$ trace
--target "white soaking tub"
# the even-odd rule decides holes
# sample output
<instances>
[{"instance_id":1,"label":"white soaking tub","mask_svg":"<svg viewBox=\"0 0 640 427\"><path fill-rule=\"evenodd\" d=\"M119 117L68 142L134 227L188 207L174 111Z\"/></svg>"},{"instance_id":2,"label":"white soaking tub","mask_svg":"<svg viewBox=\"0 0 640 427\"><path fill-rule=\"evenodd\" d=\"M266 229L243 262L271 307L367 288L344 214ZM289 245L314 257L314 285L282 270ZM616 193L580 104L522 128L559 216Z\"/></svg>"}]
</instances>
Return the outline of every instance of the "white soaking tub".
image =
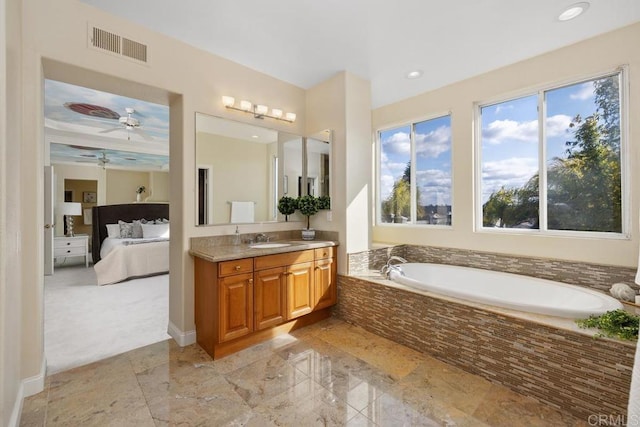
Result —
<instances>
[{"instance_id":1,"label":"white soaking tub","mask_svg":"<svg viewBox=\"0 0 640 427\"><path fill-rule=\"evenodd\" d=\"M424 263L395 264L389 274L390 280L408 287L469 301L527 312L575 319L602 314L608 311L624 308L619 301L601 292L578 286L521 275L466 267Z\"/></svg>"}]
</instances>

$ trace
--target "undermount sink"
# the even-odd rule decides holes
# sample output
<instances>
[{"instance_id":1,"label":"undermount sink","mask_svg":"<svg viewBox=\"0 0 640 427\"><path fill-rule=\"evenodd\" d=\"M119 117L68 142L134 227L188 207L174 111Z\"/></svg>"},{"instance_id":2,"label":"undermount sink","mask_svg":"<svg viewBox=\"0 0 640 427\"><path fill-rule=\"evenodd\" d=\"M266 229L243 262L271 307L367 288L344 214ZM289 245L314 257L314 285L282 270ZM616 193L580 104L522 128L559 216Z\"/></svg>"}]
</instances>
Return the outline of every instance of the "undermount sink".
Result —
<instances>
[{"instance_id":1,"label":"undermount sink","mask_svg":"<svg viewBox=\"0 0 640 427\"><path fill-rule=\"evenodd\" d=\"M292 245L289 243L259 243L257 244L253 244L249 246L250 248L261 249L268 249L286 247Z\"/></svg>"}]
</instances>

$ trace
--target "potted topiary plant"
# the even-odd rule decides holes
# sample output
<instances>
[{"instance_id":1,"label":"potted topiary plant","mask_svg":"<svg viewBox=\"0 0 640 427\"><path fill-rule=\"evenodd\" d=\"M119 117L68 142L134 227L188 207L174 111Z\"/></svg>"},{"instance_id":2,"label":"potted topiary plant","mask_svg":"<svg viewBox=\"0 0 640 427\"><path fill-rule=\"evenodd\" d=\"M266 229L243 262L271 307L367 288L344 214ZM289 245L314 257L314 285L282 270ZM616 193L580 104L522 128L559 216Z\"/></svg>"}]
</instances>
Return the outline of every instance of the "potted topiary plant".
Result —
<instances>
[{"instance_id":1,"label":"potted topiary plant","mask_svg":"<svg viewBox=\"0 0 640 427\"><path fill-rule=\"evenodd\" d=\"M318 208L321 210L327 210L331 209L330 203L330 196L326 195L318 197Z\"/></svg>"},{"instance_id":2,"label":"potted topiary plant","mask_svg":"<svg viewBox=\"0 0 640 427\"><path fill-rule=\"evenodd\" d=\"M288 216L294 213L297 208L297 199L287 196L283 196L278 203L278 210L281 214L285 216L285 221L288 221Z\"/></svg>"},{"instance_id":3,"label":"potted topiary plant","mask_svg":"<svg viewBox=\"0 0 640 427\"><path fill-rule=\"evenodd\" d=\"M298 210L307 217L307 228L302 230L302 240L313 240L315 237L315 230L310 228L310 217L318 212L318 199L311 195L306 195L299 198L297 202L298 206Z\"/></svg>"}]
</instances>

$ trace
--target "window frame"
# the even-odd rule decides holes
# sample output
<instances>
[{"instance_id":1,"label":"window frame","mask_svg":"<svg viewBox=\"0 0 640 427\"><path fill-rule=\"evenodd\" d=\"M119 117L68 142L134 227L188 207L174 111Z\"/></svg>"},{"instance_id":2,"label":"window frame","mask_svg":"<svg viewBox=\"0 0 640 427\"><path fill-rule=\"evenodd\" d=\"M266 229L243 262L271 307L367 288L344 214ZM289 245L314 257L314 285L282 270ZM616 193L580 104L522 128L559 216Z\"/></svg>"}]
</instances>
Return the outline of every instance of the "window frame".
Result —
<instances>
[{"instance_id":1,"label":"window frame","mask_svg":"<svg viewBox=\"0 0 640 427\"><path fill-rule=\"evenodd\" d=\"M374 208L375 216L375 225L382 227L400 227L405 228L412 227L450 230L454 229L454 222L453 218L454 206L454 176L455 164L453 158L453 114L451 110L415 118L405 121L392 123L378 128L374 131L375 151L374 161L375 163L374 172L375 204ZM403 223L382 222L381 195L381 187L380 183L381 173L381 133L398 128L410 126L410 161L412 165L416 165L415 125L427 121L438 119L444 117L449 117L451 131L452 131L450 147L451 162L451 171L450 175L451 183L450 190L451 220L451 224L444 225L430 224L418 224L415 220L417 217L417 205L415 201L417 193L416 176L416 167L412 167L410 178L412 184L410 190L411 206L410 210L411 214L411 222Z\"/></svg>"},{"instance_id":2,"label":"window frame","mask_svg":"<svg viewBox=\"0 0 640 427\"><path fill-rule=\"evenodd\" d=\"M474 232L483 233L517 234L580 238L626 240L631 240L630 207L630 187L631 181L629 163L629 90L628 65L625 64L602 72L567 79L516 91L509 94L490 98L486 100L474 102L474 181ZM547 144L545 132L546 114L547 109L545 96L545 92L618 75L619 75L620 101L620 165L621 187L621 232L580 231L576 230L548 230L547 215L547 165L546 156ZM539 220L540 228L534 229L484 227L483 220L482 186L483 182L482 171L482 108L493 105L503 103L533 95L537 95L538 145L539 201Z\"/></svg>"}]
</instances>

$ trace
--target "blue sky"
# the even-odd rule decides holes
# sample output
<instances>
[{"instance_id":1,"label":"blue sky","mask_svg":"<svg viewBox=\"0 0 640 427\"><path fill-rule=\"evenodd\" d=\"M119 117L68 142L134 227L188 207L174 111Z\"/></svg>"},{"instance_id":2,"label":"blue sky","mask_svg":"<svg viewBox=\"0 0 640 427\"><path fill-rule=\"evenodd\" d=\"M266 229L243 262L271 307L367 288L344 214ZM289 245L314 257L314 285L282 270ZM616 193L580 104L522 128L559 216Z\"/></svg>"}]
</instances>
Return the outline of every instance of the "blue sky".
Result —
<instances>
[{"instance_id":1,"label":"blue sky","mask_svg":"<svg viewBox=\"0 0 640 427\"><path fill-rule=\"evenodd\" d=\"M486 201L492 192L502 187L519 187L528 181L538 170L538 129L537 94L482 107L482 202ZM417 180L421 195L421 204L451 204L451 138L450 115L416 124ZM547 161L565 155L565 142L573 139L573 130L568 127L576 113L586 117L596 111L592 81L546 91L546 110ZM410 158L410 124L380 132L381 151L380 184L381 200L385 200L391 193L394 183L401 177Z\"/></svg>"},{"instance_id":2,"label":"blue sky","mask_svg":"<svg viewBox=\"0 0 640 427\"><path fill-rule=\"evenodd\" d=\"M450 115L438 118L416 123L415 128L416 154L416 179L421 197L420 204L425 205L430 204L451 205L451 134ZM410 159L410 138L411 126L407 125L381 132L380 136L381 142L381 197L383 201L391 194L393 183L403 175L406 166Z\"/></svg>"}]
</instances>

